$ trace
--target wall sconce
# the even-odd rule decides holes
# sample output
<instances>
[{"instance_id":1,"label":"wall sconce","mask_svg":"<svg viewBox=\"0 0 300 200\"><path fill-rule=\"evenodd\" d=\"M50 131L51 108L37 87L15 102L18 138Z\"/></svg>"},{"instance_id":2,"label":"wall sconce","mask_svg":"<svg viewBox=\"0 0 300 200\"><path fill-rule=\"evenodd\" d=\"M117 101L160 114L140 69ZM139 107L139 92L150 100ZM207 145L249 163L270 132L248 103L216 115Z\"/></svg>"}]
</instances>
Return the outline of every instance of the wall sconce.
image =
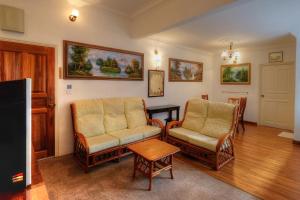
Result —
<instances>
[{"instance_id":1,"label":"wall sconce","mask_svg":"<svg viewBox=\"0 0 300 200\"><path fill-rule=\"evenodd\" d=\"M156 65L157 70L158 69L161 61L161 57L158 53L157 49L155 49L154 54L154 61Z\"/></svg>"},{"instance_id":2,"label":"wall sconce","mask_svg":"<svg viewBox=\"0 0 300 200\"><path fill-rule=\"evenodd\" d=\"M69 20L73 22L75 22L79 15L79 11L77 9L73 9L70 16L69 15Z\"/></svg>"}]
</instances>

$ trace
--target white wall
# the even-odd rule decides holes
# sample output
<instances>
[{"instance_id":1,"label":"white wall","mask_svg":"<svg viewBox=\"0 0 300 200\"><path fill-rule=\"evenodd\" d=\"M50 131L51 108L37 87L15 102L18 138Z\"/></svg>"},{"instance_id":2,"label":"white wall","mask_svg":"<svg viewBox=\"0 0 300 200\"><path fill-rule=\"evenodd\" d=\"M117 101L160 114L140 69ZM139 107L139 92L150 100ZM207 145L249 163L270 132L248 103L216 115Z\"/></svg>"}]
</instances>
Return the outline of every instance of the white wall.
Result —
<instances>
[{"instance_id":1,"label":"white wall","mask_svg":"<svg viewBox=\"0 0 300 200\"><path fill-rule=\"evenodd\" d=\"M294 134L295 132L294 139L294 140L299 141L300 141L300 31L297 36L297 40L296 59L296 76L295 80L296 80L295 88L296 93L295 91L295 127Z\"/></svg>"},{"instance_id":2,"label":"white wall","mask_svg":"<svg viewBox=\"0 0 300 200\"><path fill-rule=\"evenodd\" d=\"M212 84L211 94L208 94L211 96L211 100L220 101L227 101L228 97L243 96L247 96L247 105L245 113L245 121L258 122L259 118L259 95L260 90L259 85L259 81L260 65L268 63L268 56L269 52L284 51L284 61L287 62L291 61L295 61L295 52L296 52L294 43L286 46L280 46L253 48L247 48L239 49L241 57L238 63L251 63L251 85L220 85L220 65L225 64L220 57L221 51L217 53L214 57L214 61L212 71L213 71L212 76L213 83ZM248 94L242 93L224 93L227 92L248 92Z\"/></svg>"},{"instance_id":3,"label":"white wall","mask_svg":"<svg viewBox=\"0 0 300 200\"><path fill-rule=\"evenodd\" d=\"M68 16L72 8L65 0L25 0L1 0L1 3L14 6L25 9L25 34L13 33L0 31L0 35L1 39L17 40L49 45L56 47L56 151L56 155L64 155L72 152L73 144L69 104L76 99L96 98L103 97L138 96L144 97L148 105L159 105L169 103L182 105L181 114L183 113L183 105L188 98L195 96L199 96L203 93L207 93L209 89L208 73L211 74L212 55L207 52L188 48L160 43L147 39L134 40L129 37L128 32L128 21L123 17L116 16L106 11L95 8L87 7L80 8L80 18L74 23L69 21ZM58 68L63 66L62 40L69 40L135 51L142 52L145 54L145 81L106 81L96 80L92 81L74 80L63 80L58 78ZM170 57L199 61L204 62L204 79L203 83L169 83L167 80L168 58ZM155 47L162 56L162 69L166 71L165 88L165 97L159 98L147 98L147 69L153 66L152 59ZM73 90L71 95L66 94L65 89L67 84L73 84Z\"/></svg>"}]
</instances>

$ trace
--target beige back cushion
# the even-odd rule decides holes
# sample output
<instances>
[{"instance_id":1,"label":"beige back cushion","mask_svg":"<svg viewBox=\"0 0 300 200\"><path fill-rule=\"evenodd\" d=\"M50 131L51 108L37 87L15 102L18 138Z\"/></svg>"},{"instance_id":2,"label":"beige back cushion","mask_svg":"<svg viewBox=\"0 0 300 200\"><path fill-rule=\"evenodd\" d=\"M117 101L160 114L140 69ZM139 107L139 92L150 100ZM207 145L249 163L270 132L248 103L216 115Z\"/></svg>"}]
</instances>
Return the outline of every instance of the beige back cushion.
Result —
<instances>
[{"instance_id":1,"label":"beige back cushion","mask_svg":"<svg viewBox=\"0 0 300 200\"><path fill-rule=\"evenodd\" d=\"M128 128L134 128L147 125L146 117L144 109L144 106L142 98L127 98L124 100L125 104L125 113L127 121Z\"/></svg>"},{"instance_id":2,"label":"beige back cushion","mask_svg":"<svg viewBox=\"0 0 300 200\"><path fill-rule=\"evenodd\" d=\"M226 103L214 102L209 102L208 111L208 115L203 128L200 133L211 137L218 138L224 134L229 132L233 122L234 118L235 105Z\"/></svg>"},{"instance_id":3,"label":"beige back cushion","mask_svg":"<svg viewBox=\"0 0 300 200\"><path fill-rule=\"evenodd\" d=\"M83 134L84 136L89 137L100 135L105 133L104 122L104 115L103 104L101 100L82 100L74 102L75 111L74 120L77 125L77 129L76 131Z\"/></svg>"},{"instance_id":4,"label":"beige back cushion","mask_svg":"<svg viewBox=\"0 0 300 200\"><path fill-rule=\"evenodd\" d=\"M184 128L195 131L200 132L203 127L205 120L207 116L208 105L208 101L207 100L197 99L192 99L188 101L188 104L185 118L183 123L182 126Z\"/></svg>"},{"instance_id":5,"label":"beige back cushion","mask_svg":"<svg viewBox=\"0 0 300 200\"><path fill-rule=\"evenodd\" d=\"M124 100L121 98L106 98L108 99L103 99L104 115L104 123L105 129L107 133L119 130L126 129L127 127L127 123L125 115L124 106Z\"/></svg>"}]
</instances>

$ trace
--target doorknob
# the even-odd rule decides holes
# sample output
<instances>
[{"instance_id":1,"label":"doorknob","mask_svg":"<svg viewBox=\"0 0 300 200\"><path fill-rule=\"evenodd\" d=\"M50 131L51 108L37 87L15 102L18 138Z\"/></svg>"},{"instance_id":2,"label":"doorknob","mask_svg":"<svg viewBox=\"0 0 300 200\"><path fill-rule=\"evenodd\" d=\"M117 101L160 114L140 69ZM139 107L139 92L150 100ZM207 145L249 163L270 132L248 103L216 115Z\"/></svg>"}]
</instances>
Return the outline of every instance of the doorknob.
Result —
<instances>
[{"instance_id":1,"label":"doorknob","mask_svg":"<svg viewBox=\"0 0 300 200\"><path fill-rule=\"evenodd\" d=\"M263 94L259 96L263 97L261 98L264 98L264 95Z\"/></svg>"}]
</instances>

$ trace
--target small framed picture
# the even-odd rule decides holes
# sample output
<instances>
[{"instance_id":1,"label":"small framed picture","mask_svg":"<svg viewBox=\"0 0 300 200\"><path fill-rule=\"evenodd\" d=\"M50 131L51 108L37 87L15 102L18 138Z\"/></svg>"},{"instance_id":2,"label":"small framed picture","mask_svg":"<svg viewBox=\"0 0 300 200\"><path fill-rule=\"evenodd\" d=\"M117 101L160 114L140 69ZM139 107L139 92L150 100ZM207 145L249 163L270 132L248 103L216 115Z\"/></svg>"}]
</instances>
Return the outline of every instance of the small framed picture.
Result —
<instances>
[{"instance_id":1,"label":"small framed picture","mask_svg":"<svg viewBox=\"0 0 300 200\"><path fill-rule=\"evenodd\" d=\"M269 63L274 63L283 62L283 51L279 51L281 52L273 52L269 53Z\"/></svg>"},{"instance_id":2,"label":"small framed picture","mask_svg":"<svg viewBox=\"0 0 300 200\"><path fill-rule=\"evenodd\" d=\"M148 97L160 97L164 96L164 79L165 75L164 71L160 70L148 70Z\"/></svg>"}]
</instances>

